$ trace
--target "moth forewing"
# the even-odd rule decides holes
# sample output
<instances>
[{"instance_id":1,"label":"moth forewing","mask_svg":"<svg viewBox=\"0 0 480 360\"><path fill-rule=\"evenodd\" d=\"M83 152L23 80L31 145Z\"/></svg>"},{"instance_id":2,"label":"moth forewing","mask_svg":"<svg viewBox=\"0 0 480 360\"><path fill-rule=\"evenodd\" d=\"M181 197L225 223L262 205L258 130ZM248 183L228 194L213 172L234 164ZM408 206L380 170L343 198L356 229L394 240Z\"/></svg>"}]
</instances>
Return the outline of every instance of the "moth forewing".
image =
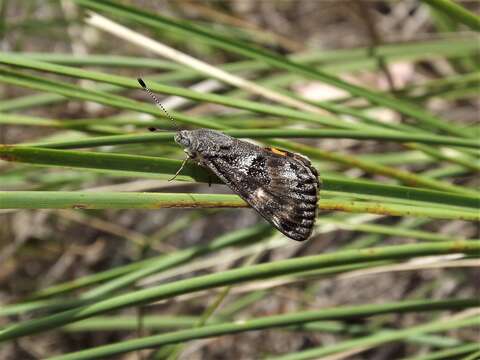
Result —
<instances>
[{"instance_id":1,"label":"moth forewing","mask_svg":"<svg viewBox=\"0 0 480 360\"><path fill-rule=\"evenodd\" d=\"M311 235L315 221L318 197L320 187L317 172L311 165L309 160L303 156L282 150L261 147L251 143L233 138L218 131L205 129L182 131L174 138L197 163L207 168L214 173L235 192L239 195L282 233L295 240L302 241L307 239Z\"/></svg>"}]
</instances>

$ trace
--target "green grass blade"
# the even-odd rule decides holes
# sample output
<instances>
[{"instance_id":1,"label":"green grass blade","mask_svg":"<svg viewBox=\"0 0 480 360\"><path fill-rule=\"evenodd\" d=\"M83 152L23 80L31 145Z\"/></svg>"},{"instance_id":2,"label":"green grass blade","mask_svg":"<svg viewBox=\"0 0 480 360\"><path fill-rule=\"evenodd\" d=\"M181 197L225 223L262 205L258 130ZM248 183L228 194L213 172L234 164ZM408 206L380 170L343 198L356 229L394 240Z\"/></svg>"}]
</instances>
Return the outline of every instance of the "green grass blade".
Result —
<instances>
[{"instance_id":1,"label":"green grass blade","mask_svg":"<svg viewBox=\"0 0 480 360\"><path fill-rule=\"evenodd\" d=\"M363 130L359 131L353 130L319 129L244 129L238 130L223 130L224 133L237 138L250 138L254 139L273 138L343 138L363 140L378 140L398 142L417 142L426 144L449 145L480 149L480 145L476 139L469 139L454 137L423 134L412 134L387 130ZM124 144L137 143L166 141L172 141L175 133L163 132L162 133L130 135L105 137L90 137L86 139L72 142L42 143L33 144L33 145L51 148L62 149ZM15 123L15 115L6 114L5 118L1 122ZM41 122L41 119L36 119L19 116L19 120L25 119L30 124L35 125L35 120ZM53 120L46 120L48 125ZM0 116L5 116L0 113Z\"/></svg>"},{"instance_id":2,"label":"green grass blade","mask_svg":"<svg viewBox=\"0 0 480 360\"><path fill-rule=\"evenodd\" d=\"M426 256L458 253L469 254L477 254L480 249L480 241L467 241L463 242L446 242L391 246L359 250L340 251L333 254L324 254L285 260L250 266L246 268L230 270L219 273L195 277L137 291L118 296L89 305L77 308L41 318L18 323L0 330L0 342L65 325L86 318L109 311L151 302L183 294L232 284L269 278L282 275L311 270L315 270L325 266L342 265L357 263L368 261L400 259L415 256Z\"/></svg>"},{"instance_id":3,"label":"green grass blade","mask_svg":"<svg viewBox=\"0 0 480 360\"><path fill-rule=\"evenodd\" d=\"M238 195L200 194L176 193L138 193L130 192L126 193L106 192L99 193L95 192L30 191L0 191L0 208L7 209L149 209L172 208L232 208L247 207L247 205ZM428 217L436 219L453 219L471 221L480 221L480 215L477 210L440 207L432 207L416 206L393 203L369 201L357 201L338 199L321 199L319 203L319 209L329 211L339 211L357 213L367 213L383 215L398 216Z\"/></svg>"},{"instance_id":4,"label":"green grass blade","mask_svg":"<svg viewBox=\"0 0 480 360\"><path fill-rule=\"evenodd\" d=\"M181 161L156 157L81 151L59 150L29 147L9 146L0 146L0 159L11 161L54 166L75 167L87 169L98 169L116 171L127 171L131 176L138 172L138 176L144 173L155 173L159 178L170 179L181 165ZM382 184L378 184L366 181L341 179L334 177L322 176L324 190L355 194L374 195L405 200L427 201L428 202L456 206L478 208L479 195L466 195ZM219 179L209 174L205 169L193 164L187 164L176 180L221 183Z\"/></svg>"},{"instance_id":5,"label":"green grass blade","mask_svg":"<svg viewBox=\"0 0 480 360\"><path fill-rule=\"evenodd\" d=\"M474 316L466 319L453 319L449 321L439 320L405 329L385 332L380 332L376 334L357 339L349 340L336 344L313 349L307 350L294 354L270 358L272 360L300 360L317 359L324 356L354 349L365 349L394 341L396 341L422 334L434 332L447 331L453 329L465 327L475 327L480 320L480 316Z\"/></svg>"},{"instance_id":6,"label":"green grass blade","mask_svg":"<svg viewBox=\"0 0 480 360\"><path fill-rule=\"evenodd\" d=\"M472 13L460 5L451 0L421 0L425 3L446 14L454 19L459 22L464 24L468 26L473 30L480 31L480 17Z\"/></svg>"},{"instance_id":7,"label":"green grass blade","mask_svg":"<svg viewBox=\"0 0 480 360\"><path fill-rule=\"evenodd\" d=\"M289 60L262 49L250 47L244 43L209 32L204 31L204 29L155 14L144 12L136 8L121 5L107 0L100 3L92 0L74 0L80 4L94 10L105 11L126 19L132 20L162 31L168 31L199 40L215 47L219 47L231 52L240 54L249 58L253 58L279 68L293 72L311 79L316 79L344 90L355 96L367 99L373 103L393 109L403 114L452 134L467 137L472 137L469 133L433 115L421 108L407 102L345 82L334 76Z\"/></svg>"},{"instance_id":8,"label":"green grass blade","mask_svg":"<svg viewBox=\"0 0 480 360\"><path fill-rule=\"evenodd\" d=\"M369 305L346 307L339 307L316 311L310 311L272 316L236 323L219 324L209 325L203 327L147 337L99 347L74 353L67 354L52 358L58 360L71 360L88 359L109 356L126 352L168 344L177 343L189 340L268 328L283 326L288 326L322 320L355 318L388 313L392 312L441 310L446 305L446 309L472 307L479 303L475 300L470 299L466 300L432 301L419 300L399 303L389 303L381 305ZM440 331L457 326L471 326L475 323L471 319L447 322L440 321L420 326L409 330L412 333L422 333ZM396 332L387 334L376 335L375 340L365 341L369 344L395 340L400 335ZM372 309L376 309L373 314Z\"/></svg>"}]
</instances>

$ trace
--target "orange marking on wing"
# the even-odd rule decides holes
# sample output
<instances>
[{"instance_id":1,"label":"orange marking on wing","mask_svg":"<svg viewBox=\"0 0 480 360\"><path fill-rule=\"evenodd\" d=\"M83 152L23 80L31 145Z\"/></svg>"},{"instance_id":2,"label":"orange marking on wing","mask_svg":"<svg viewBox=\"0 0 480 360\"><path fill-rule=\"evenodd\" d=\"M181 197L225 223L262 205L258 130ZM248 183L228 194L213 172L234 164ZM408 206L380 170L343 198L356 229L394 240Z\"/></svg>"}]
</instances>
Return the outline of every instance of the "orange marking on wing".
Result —
<instances>
[{"instance_id":1,"label":"orange marking on wing","mask_svg":"<svg viewBox=\"0 0 480 360\"><path fill-rule=\"evenodd\" d=\"M272 147L268 149L270 150L274 153L282 156L287 156L287 153L278 149Z\"/></svg>"}]
</instances>

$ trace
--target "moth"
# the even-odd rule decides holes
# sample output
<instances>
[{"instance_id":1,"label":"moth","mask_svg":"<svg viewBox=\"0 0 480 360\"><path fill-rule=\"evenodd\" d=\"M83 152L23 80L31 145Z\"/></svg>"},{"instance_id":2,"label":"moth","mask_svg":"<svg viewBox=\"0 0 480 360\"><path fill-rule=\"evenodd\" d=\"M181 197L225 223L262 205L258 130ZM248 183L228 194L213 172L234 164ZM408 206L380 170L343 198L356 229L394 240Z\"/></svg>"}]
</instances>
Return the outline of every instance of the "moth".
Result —
<instances>
[{"instance_id":1,"label":"moth","mask_svg":"<svg viewBox=\"0 0 480 360\"><path fill-rule=\"evenodd\" d=\"M264 218L283 234L294 240L301 241L308 239L312 233L317 213L317 205L321 184L317 170L312 166L310 160L303 155L271 147L262 147L252 143L233 138L219 131L207 129L179 130L174 138L175 142L183 147L188 159L194 160L196 163L212 172L259 213ZM157 104L163 108L152 92L146 86L142 79L138 79L141 86L153 97ZM177 173L182 170L183 164Z\"/></svg>"}]
</instances>

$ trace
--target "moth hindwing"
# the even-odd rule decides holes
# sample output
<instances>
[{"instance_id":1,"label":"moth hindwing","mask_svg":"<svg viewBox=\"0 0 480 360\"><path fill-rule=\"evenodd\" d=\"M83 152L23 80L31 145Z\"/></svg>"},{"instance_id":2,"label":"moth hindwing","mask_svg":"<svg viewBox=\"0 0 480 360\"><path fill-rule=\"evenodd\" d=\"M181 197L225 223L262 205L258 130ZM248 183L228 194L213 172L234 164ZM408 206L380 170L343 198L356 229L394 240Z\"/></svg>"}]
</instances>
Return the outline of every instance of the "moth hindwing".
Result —
<instances>
[{"instance_id":1,"label":"moth hindwing","mask_svg":"<svg viewBox=\"0 0 480 360\"><path fill-rule=\"evenodd\" d=\"M236 139L217 131L205 129L179 131L175 137L175 141L184 147L186 153L200 165L209 169L214 173L276 228L285 235L295 240L300 241L306 240L312 233L317 211L318 193L320 189L320 183L317 172L308 159L301 155L273 148L263 148L254 144Z\"/></svg>"}]
</instances>

